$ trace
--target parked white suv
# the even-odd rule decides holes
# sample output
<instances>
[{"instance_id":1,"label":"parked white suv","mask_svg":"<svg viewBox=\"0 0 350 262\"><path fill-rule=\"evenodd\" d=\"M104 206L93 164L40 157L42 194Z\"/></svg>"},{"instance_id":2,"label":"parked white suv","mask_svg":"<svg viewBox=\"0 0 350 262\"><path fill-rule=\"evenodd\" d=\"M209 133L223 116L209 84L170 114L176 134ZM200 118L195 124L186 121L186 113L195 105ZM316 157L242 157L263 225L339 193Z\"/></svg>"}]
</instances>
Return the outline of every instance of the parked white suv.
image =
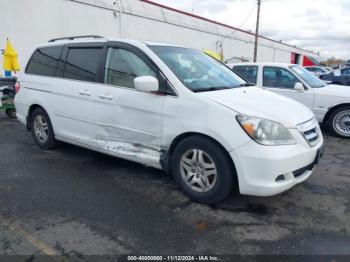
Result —
<instances>
[{"instance_id":1,"label":"parked white suv","mask_svg":"<svg viewBox=\"0 0 350 262\"><path fill-rule=\"evenodd\" d=\"M350 138L350 86L344 86L327 84L299 65L289 64L265 63L245 63L241 64L236 64L232 67L235 72L252 83L262 88L285 96L296 100L308 107L313 111L318 121L324 124L332 131L334 135L344 138Z\"/></svg>"},{"instance_id":2,"label":"parked white suv","mask_svg":"<svg viewBox=\"0 0 350 262\"><path fill-rule=\"evenodd\" d=\"M109 40L102 38L70 39L74 40L54 40L37 48L31 57L21 81L21 87L15 98L18 119L32 131L35 142L43 149L52 149L59 140L171 172L177 183L190 198L202 203L216 203L227 197L236 184L242 194L265 196L277 194L307 179L313 171L320 158L323 140L318 123L309 109L292 100L249 85L225 66L197 50L169 45L125 40Z\"/></svg>"}]
</instances>

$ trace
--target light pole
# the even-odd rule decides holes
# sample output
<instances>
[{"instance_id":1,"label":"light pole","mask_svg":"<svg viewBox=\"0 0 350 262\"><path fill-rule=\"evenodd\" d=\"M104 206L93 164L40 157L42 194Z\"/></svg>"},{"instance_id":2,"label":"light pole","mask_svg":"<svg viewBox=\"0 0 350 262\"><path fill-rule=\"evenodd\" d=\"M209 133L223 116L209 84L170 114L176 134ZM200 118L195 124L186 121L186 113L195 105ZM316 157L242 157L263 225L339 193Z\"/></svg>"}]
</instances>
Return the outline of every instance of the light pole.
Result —
<instances>
[{"instance_id":1,"label":"light pole","mask_svg":"<svg viewBox=\"0 0 350 262\"><path fill-rule=\"evenodd\" d=\"M254 62L257 62L257 58L258 44L259 27L260 13L261 0L257 0L258 7L257 12L256 30L255 37L254 54Z\"/></svg>"}]
</instances>

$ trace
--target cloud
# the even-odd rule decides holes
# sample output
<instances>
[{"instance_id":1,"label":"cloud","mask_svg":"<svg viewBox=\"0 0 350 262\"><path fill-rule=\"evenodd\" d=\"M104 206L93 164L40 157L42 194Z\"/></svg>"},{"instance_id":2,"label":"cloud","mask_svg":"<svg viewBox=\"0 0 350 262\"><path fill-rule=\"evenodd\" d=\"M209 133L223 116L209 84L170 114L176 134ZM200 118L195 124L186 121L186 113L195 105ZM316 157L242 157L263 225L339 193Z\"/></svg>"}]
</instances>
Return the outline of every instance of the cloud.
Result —
<instances>
[{"instance_id":1,"label":"cloud","mask_svg":"<svg viewBox=\"0 0 350 262\"><path fill-rule=\"evenodd\" d=\"M325 57L334 56L345 59L350 59L350 16L349 14L350 4L349 0L284 0L262 0L261 13L261 29L260 34L287 43L311 50L318 51ZM237 27L242 26L242 29L254 31L256 19L256 0L179 0L175 1L169 0L154 0L154 1L216 20Z\"/></svg>"}]
</instances>

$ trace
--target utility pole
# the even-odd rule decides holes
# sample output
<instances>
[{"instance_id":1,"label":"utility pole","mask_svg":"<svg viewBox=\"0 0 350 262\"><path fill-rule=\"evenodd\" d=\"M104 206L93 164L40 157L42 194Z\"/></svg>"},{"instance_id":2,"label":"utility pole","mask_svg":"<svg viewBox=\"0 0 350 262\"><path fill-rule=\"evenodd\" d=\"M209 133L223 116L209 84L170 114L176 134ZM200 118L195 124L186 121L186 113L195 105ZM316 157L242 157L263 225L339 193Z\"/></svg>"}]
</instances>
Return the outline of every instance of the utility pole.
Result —
<instances>
[{"instance_id":1,"label":"utility pole","mask_svg":"<svg viewBox=\"0 0 350 262\"><path fill-rule=\"evenodd\" d=\"M260 17L260 12L261 0L257 0L258 7L257 12L256 30L255 37L254 54L254 62L257 62L257 58L258 44L259 29Z\"/></svg>"}]
</instances>

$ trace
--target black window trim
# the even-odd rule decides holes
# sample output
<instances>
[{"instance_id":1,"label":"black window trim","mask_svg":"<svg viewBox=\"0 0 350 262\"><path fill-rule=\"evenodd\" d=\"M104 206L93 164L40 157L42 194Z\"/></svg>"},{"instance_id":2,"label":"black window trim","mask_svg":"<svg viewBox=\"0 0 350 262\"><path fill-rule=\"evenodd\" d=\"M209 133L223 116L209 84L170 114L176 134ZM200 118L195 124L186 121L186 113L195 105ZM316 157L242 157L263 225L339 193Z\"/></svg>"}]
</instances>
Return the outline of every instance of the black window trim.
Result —
<instances>
[{"instance_id":1,"label":"black window trim","mask_svg":"<svg viewBox=\"0 0 350 262\"><path fill-rule=\"evenodd\" d=\"M178 97L178 94L170 82L165 75L160 69L145 52L135 46L128 43L115 41L110 41L105 44L105 47L103 57L104 64L101 68L102 72L100 81L104 84L105 64L106 66L108 52L108 48L118 48L123 49L132 53L138 57L148 66L156 73L159 84L159 94L171 96ZM117 88L125 88L131 90L137 91L136 89L127 87L122 87L114 86Z\"/></svg>"},{"instance_id":2,"label":"black window trim","mask_svg":"<svg viewBox=\"0 0 350 262\"><path fill-rule=\"evenodd\" d=\"M83 82L104 84L105 65L107 60L108 48L119 48L124 49L136 55L152 69L156 73L159 82L160 90L159 94L166 95L174 97L178 97L178 93L166 76L145 52L133 45L128 43L115 41L109 41L105 42L98 42L76 43L69 43L58 45L53 45L43 46L36 48L26 66L25 72L27 72L27 68L33 56L37 50L41 48L54 47L62 47L59 60L56 69L55 76L33 75L45 77L50 77L74 81L79 81ZM102 52L100 58L95 82L80 80L77 79L63 78L67 59L70 48L102 48ZM62 74L59 74L59 67L62 66ZM137 91L137 90L126 87L122 87L128 89Z\"/></svg>"}]
</instances>

